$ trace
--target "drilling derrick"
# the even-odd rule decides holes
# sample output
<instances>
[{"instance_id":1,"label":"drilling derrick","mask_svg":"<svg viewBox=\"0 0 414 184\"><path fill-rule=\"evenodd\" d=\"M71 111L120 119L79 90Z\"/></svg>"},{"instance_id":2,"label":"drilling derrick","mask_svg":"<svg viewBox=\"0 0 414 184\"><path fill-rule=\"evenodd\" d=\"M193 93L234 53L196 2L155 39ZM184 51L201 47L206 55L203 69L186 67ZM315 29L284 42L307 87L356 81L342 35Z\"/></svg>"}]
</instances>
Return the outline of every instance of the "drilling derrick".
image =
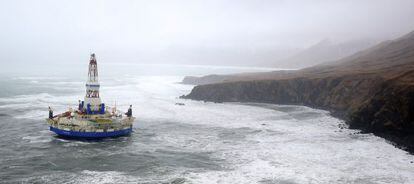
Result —
<instances>
[{"instance_id":1,"label":"drilling derrick","mask_svg":"<svg viewBox=\"0 0 414 184\"><path fill-rule=\"evenodd\" d=\"M97 61L95 55L96 54L91 54L88 70L88 78L86 84L86 93L83 104L83 108L84 108L87 114L97 114L101 112L104 112L104 106L101 102L99 91L100 85L98 79L98 74Z\"/></svg>"}]
</instances>

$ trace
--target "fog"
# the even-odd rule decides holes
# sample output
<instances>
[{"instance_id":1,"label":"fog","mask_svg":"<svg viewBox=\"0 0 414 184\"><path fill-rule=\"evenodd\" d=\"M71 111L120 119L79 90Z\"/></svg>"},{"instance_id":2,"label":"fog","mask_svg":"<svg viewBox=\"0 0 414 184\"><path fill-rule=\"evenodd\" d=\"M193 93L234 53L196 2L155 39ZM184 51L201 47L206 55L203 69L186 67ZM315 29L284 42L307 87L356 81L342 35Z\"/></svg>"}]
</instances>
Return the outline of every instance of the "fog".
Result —
<instances>
[{"instance_id":1,"label":"fog","mask_svg":"<svg viewBox=\"0 0 414 184\"><path fill-rule=\"evenodd\" d=\"M2 67L1 72L17 70L22 68L30 70L35 68L61 64L83 63L87 61L89 53L96 52L99 62L115 63L217 65L266 66L278 67L285 58L326 39L339 43L357 40L368 40L379 41L392 39L414 30L414 1L410 0L261 0L231 0L187 1L183 0L147 1L84 1L80 0L54 1L29 1L31 0L0 1L0 60Z\"/></svg>"}]
</instances>

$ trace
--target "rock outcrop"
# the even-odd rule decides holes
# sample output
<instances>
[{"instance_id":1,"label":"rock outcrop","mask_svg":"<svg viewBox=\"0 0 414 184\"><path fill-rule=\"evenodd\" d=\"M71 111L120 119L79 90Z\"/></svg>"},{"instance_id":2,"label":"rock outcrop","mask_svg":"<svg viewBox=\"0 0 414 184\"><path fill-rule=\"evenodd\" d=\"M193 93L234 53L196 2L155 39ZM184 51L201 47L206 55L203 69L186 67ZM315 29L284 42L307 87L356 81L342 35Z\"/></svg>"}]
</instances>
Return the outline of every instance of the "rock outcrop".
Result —
<instances>
[{"instance_id":1,"label":"rock outcrop","mask_svg":"<svg viewBox=\"0 0 414 184\"><path fill-rule=\"evenodd\" d=\"M228 75L210 75L198 77L194 76L186 76L182 81L183 84L198 85L229 82L243 81L262 80L268 80L272 79L285 77L296 72L298 70L279 70L277 71L268 72L250 73L244 73Z\"/></svg>"}]
</instances>

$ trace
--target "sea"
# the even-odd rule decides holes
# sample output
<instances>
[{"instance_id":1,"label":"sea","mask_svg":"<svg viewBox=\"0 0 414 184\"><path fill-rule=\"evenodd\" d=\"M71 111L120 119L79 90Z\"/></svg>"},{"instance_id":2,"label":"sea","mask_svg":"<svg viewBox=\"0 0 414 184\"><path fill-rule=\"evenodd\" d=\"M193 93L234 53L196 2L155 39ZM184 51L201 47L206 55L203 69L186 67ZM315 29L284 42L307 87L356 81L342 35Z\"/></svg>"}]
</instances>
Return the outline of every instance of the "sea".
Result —
<instances>
[{"instance_id":1,"label":"sea","mask_svg":"<svg viewBox=\"0 0 414 184\"><path fill-rule=\"evenodd\" d=\"M76 67L67 67L61 72L59 68L42 72L25 72L17 73L9 72L0 74L0 183L131 183L170 183L174 184L189 183L238 183L280 184L359 183L369 184L380 183L388 184L407 183L414 183L414 156L401 149L395 147L392 143L371 134L363 134L356 130L348 129L344 121L331 116L329 112L303 106L251 103L217 103L179 99L181 95L188 94L194 86L180 83L184 76L191 75L223 74L268 71L274 69L264 68L144 64L112 63L98 63L101 87L100 94L104 103L109 106L116 106L120 110L126 111L129 105L133 105L133 114L136 118L131 136L93 141L69 140L57 137L49 128L45 120L48 116L48 106L51 106L55 113L63 112L71 108L76 108L79 99L84 99L87 64Z\"/></svg>"}]
</instances>

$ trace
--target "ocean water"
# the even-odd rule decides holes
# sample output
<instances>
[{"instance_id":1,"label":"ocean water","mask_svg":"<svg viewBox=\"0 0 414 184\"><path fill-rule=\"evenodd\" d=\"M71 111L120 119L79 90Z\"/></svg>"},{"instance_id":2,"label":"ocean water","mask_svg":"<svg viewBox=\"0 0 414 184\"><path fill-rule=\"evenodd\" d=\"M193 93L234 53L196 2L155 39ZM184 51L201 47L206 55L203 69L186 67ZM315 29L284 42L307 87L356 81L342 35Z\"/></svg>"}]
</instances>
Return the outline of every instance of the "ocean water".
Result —
<instances>
[{"instance_id":1,"label":"ocean water","mask_svg":"<svg viewBox=\"0 0 414 184\"><path fill-rule=\"evenodd\" d=\"M137 118L134 124L134 131L131 136L97 141L85 141L67 140L59 138L49 131L45 119L48 115L47 106L52 106L56 113L77 105L77 100L83 98L86 68L81 70L38 74L3 75L0 81L0 183L261 183L265 184L276 183L284 184L307 183L414 183L414 156L395 147L383 139L370 134L361 134L354 130L346 129L343 121L330 116L328 112L301 106L237 103L213 103L179 99L179 96L190 92L193 86L178 84L185 75L200 75L214 73L230 73L250 71L262 71L266 69L252 68L141 65L131 66L124 64L100 64L101 97L107 105L117 105L118 109L126 110L129 104L133 104L133 113ZM185 106L174 105L179 102Z\"/></svg>"}]
</instances>

